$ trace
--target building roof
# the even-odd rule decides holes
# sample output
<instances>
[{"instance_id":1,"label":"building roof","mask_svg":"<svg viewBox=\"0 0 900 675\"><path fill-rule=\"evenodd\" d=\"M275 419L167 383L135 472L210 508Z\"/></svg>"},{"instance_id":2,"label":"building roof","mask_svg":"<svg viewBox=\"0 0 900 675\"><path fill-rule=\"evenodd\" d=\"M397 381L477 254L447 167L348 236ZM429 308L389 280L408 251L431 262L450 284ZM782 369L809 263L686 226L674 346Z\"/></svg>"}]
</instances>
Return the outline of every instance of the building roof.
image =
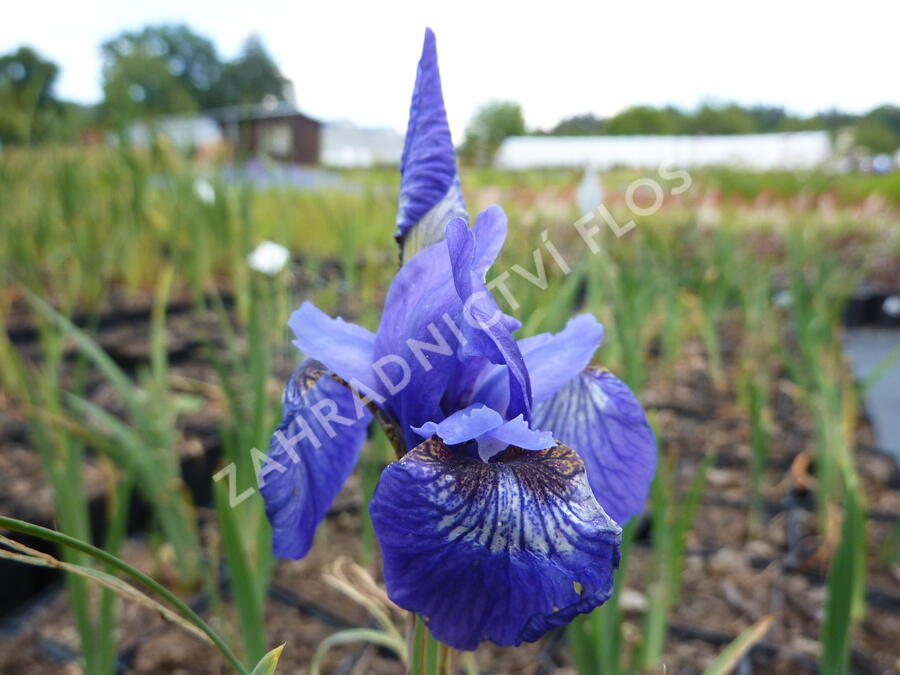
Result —
<instances>
[{"instance_id":1,"label":"building roof","mask_svg":"<svg viewBox=\"0 0 900 675\"><path fill-rule=\"evenodd\" d=\"M215 119L221 122L238 121L258 119L292 117L299 116L321 125L320 121L303 113L291 102L273 100L255 104L241 104L203 111L202 115Z\"/></svg>"}]
</instances>

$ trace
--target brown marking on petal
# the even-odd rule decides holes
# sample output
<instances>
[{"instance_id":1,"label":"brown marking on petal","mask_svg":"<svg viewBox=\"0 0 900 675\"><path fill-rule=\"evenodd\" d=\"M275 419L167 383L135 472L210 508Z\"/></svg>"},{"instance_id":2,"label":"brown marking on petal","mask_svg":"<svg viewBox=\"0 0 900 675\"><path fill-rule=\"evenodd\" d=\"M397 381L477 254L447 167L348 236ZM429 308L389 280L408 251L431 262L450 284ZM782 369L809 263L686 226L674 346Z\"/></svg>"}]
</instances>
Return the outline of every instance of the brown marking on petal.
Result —
<instances>
[{"instance_id":1,"label":"brown marking on petal","mask_svg":"<svg viewBox=\"0 0 900 675\"><path fill-rule=\"evenodd\" d=\"M300 394L305 397L308 392L311 391L320 378L328 371L323 364L316 362L312 362L296 375L297 384Z\"/></svg>"},{"instance_id":2,"label":"brown marking on petal","mask_svg":"<svg viewBox=\"0 0 900 675\"><path fill-rule=\"evenodd\" d=\"M401 458L406 452L403 435L399 425L394 418L380 407L373 400L368 400L365 405L372 415L380 424L395 452L397 459ZM359 401L365 400L366 396L353 388L344 380L334 373L329 373L333 380L347 388L356 395Z\"/></svg>"},{"instance_id":3,"label":"brown marking on petal","mask_svg":"<svg viewBox=\"0 0 900 675\"><path fill-rule=\"evenodd\" d=\"M486 491L490 491L496 483L494 476L499 471L511 471L536 499L566 498L573 489L570 482L585 470L581 458L570 448L562 444L540 451L525 450L512 446L500 455L500 461L488 462L454 453L435 435L408 452L409 460L428 465L440 465L454 476L458 488L468 493L470 498L479 498Z\"/></svg>"},{"instance_id":4,"label":"brown marking on petal","mask_svg":"<svg viewBox=\"0 0 900 675\"><path fill-rule=\"evenodd\" d=\"M361 402L366 396L355 390L342 378L332 372L322 363L313 360L300 372L295 375L301 397L305 397L308 392L312 389L322 376L326 375L355 394ZM366 404L366 406L375 419L379 422L393 447L398 458L402 457L405 452L403 435L398 424L390 414L380 408L375 402L370 400Z\"/></svg>"}]
</instances>

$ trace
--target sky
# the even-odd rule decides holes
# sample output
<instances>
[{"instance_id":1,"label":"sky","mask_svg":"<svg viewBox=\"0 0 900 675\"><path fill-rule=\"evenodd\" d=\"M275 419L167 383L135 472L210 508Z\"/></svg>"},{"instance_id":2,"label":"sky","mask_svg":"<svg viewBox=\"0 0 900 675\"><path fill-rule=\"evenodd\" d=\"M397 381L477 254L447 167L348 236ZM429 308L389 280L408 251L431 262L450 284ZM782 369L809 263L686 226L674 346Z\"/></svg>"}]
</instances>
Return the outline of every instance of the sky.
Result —
<instances>
[{"instance_id":1,"label":"sky","mask_svg":"<svg viewBox=\"0 0 900 675\"><path fill-rule=\"evenodd\" d=\"M294 82L298 107L312 116L404 130L424 26L435 29L449 120L455 139L460 141L466 124L480 105L492 100L514 100L522 105L528 127L550 128L562 118L584 112L606 117L635 104L695 106L703 101L776 104L803 115L834 107L860 113L882 103L900 104L900 79L897 75L900 4L892 0L793 2L786 0L733 3L706 0L623 2L522 1L387 2L229 0L81 0L20 2L0 20L0 55L26 43L61 66L57 95L83 103L96 103L102 95L99 44L122 31L153 23L185 23L214 42L223 58L235 57L248 34L259 34L285 75Z\"/></svg>"}]
</instances>

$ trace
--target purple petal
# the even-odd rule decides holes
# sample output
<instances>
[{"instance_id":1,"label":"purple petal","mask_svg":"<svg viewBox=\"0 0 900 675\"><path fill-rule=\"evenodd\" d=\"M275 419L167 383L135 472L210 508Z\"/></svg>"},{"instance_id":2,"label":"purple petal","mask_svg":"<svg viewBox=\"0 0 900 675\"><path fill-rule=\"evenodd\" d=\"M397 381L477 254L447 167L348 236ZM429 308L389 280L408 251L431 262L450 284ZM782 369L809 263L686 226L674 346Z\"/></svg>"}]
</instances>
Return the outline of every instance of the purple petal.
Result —
<instances>
[{"instance_id":1,"label":"purple petal","mask_svg":"<svg viewBox=\"0 0 900 675\"><path fill-rule=\"evenodd\" d=\"M505 235L505 218L499 208L479 217L474 230L469 230L464 221L457 219L447 226L448 238L421 251L402 267L389 288L374 347L375 364L385 359L407 365L407 385L390 396L388 407L404 431L408 448L414 447L421 441L412 428L444 419L444 410L452 411L464 405L459 395L474 387L488 361L504 364L515 361L517 406L510 406L511 416L524 414L527 421L530 411L525 394L529 386L525 367L510 329L519 325L508 317L484 329L475 320L488 312L488 319L494 318L492 308L499 310L484 285L483 278ZM479 288L481 292L469 307L464 303ZM420 350L423 344L433 345L426 352Z\"/></svg>"},{"instance_id":2,"label":"purple petal","mask_svg":"<svg viewBox=\"0 0 900 675\"><path fill-rule=\"evenodd\" d=\"M520 414L515 418L488 432L484 435L499 443L499 448L492 450L482 448L483 443L479 440L479 452L483 460L487 461L499 451L509 446L527 450L543 450L556 445L552 433L531 429Z\"/></svg>"},{"instance_id":3,"label":"purple petal","mask_svg":"<svg viewBox=\"0 0 900 675\"><path fill-rule=\"evenodd\" d=\"M612 594L613 573L619 561L620 529L598 506L588 486L581 461L573 451L561 446L543 451L522 453L514 458L488 463L454 454L440 441L426 441L383 472L369 508L382 551L385 581L389 596L397 605L424 616L435 638L457 649L470 650L486 639L505 646L536 640L549 629L569 623L577 614L589 612Z\"/></svg>"},{"instance_id":4,"label":"purple petal","mask_svg":"<svg viewBox=\"0 0 900 675\"><path fill-rule=\"evenodd\" d=\"M305 556L312 545L316 529L356 464L370 418L366 409L359 417L350 391L335 381L316 361L308 360L299 366L286 385L284 400L284 418L272 438L267 461L260 470L260 491L265 501L266 513L273 530L273 550L277 556L297 559Z\"/></svg>"},{"instance_id":5,"label":"purple petal","mask_svg":"<svg viewBox=\"0 0 900 675\"><path fill-rule=\"evenodd\" d=\"M460 444L477 438L504 425L504 420L499 413L482 405L478 405L457 411L438 423L430 421L420 427L412 428L425 439L437 434L447 445Z\"/></svg>"},{"instance_id":6,"label":"purple petal","mask_svg":"<svg viewBox=\"0 0 900 675\"><path fill-rule=\"evenodd\" d=\"M499 452L510 446L528 450L543 450L556 444L551 433L531 429L521 415L507 422L498 412L480 404L476 404L455 412L439 423L431 421L413 429L425 439L436 435L448 445L457 445L473 440L477 441L479 454L483 461L488 461Z\"/></svg>"},{"instance_id":7,"label":"purple petal","mask_svg":"<svg viewBox=\"0 0 900 675\"><path fill-rule=\"evenodd\" d=\"M603 327L592 315L584 314L569 320L565 328L557 334L543 334L519 340L518 345L524 359L532 387L533 402L535 406L549 398L585 369L602 340ZM500 411L505 411L509 394L506 366L497 366L482 380L472 399Z\"/></svg>"},{"instance_id":8,"label":"purple petal","mask_svg":"<svg viewBox=\"0 0 900 675\"><path fill-rule=\"evenodd\" d=\"M572 380L554 396L535 407L533 425L551 431L556 439L573 448L583 459L593 493L604 510L618 523L624 523L643 509L656 468L657 450L654 436L643 409L629 388L609 372L590 367Z\"/></svg>"},{"instance_id":9,"label":"purple petal","mask_svg":"<svg viewBox=\"0 0 900 675\"><path fill-rule=\"evenodd\" d=\"M401 182L396 239L401 245L402 259L409 260L417 252L442 239L446 224L454 217L467 217L458 179L455 154L443 101L434 32L427 28L422 53L418 67L401 164Z\"/></svg>"},{"instance_id":10,"label":"purple petal","mask_svg":"<svg viewBox=\"0 0 900 675\"><path fill-rule=\"evenodd\" d=\"M354 380L370 390L380 394L382 388L372 368L375 335L366 329L338 318L331 318L309 302L305 302L290 316L289 325L296 337L294 344L308 356L321 362L330 370L349 383Z\"/></svg>"},{"instance_id":11,"label":"purple petal","mask_svg":"<svg viewBox=\"0 0 900 675\"><path fill-rule=\"evenodd\" d=\"M400 359L409 369L408 384L389 398L388 407L403 429L408 447L413 447L421 441L411 427L444 418L439 404L452 377L457 377L462 367L457 357L458 340L444 317L449 317L454 326L458 326L461 303L455 290L446 243L440 242L420 252L399 270L388 291L374 347L375 361ZM410 344L437 344L437 351L419 351L420 361Z\"/></svg>"},{"instance_id":12,"label":"purple petal","mask_svg":"<svg viewBox=\"0 0 900 675\"><path fill-rule=\"evenodd\" d=\"M484 357L493 363L507 366L510 395L509 403L506 408L507 418L522 414L528 422L531 412L531 385L523 357L510 330L518 325L504 321L504 315L484 284L486 250L493 250L494 239L505 236L506 216L499 207L493 206L479 214L473 231L460 220L453 220L447 227L446 237L456 290L463 303L463 321L461 325L467 342L462 352L463 357ZM486 243L479 244L476 235L479 231L493 234Z\"/></svg>"}]
</instances>

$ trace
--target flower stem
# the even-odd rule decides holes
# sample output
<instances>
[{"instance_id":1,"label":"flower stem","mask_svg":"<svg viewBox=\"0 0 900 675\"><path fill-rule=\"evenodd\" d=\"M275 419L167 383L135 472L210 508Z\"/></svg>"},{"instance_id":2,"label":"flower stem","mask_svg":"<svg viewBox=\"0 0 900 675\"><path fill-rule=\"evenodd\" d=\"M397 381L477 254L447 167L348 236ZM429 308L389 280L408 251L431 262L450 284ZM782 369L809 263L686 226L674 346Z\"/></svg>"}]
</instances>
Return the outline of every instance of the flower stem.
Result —
<instances>
[{"instance_id":1,"label":"flower stem","mask_svg":"<svg viewBox=\"0 0 900 675\"><path fill-rule=\"evenodd\" d=\"M428 629L423 619L417 615L411 615L410 649L409 670L409 675L451 675L453 671L452 664L452 649L448 646L435 639Z\"/></svg>"}]
</instances>

